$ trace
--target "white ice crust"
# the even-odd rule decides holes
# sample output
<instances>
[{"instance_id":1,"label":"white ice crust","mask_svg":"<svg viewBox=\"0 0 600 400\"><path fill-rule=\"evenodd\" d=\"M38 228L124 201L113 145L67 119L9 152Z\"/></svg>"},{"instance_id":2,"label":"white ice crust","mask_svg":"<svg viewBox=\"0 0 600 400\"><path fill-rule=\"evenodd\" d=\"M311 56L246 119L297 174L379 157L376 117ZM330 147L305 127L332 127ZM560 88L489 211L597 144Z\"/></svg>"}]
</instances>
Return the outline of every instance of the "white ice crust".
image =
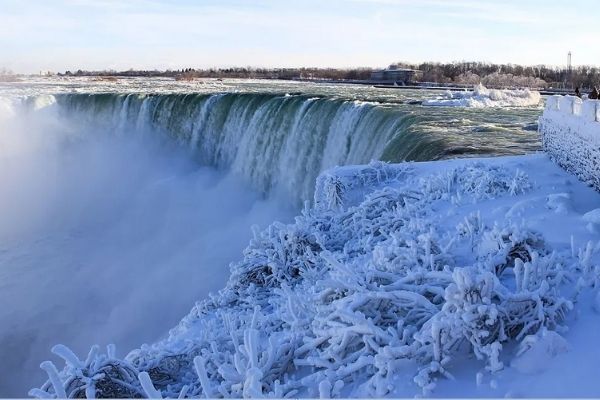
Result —
<instances>
[{"instance_id":1,"label":"white ice crust","mask_svg":"<svg viewBox=\"0 0 600 400\"><path fill-rule=\"evenodd\" d=\"M448 91L443 95L436 97L438 98L422 101L424 106L468 107L478 108L495 107L529 107L536 106L540 103L541 97L539 92L526 89L505 90L493 89L489 89L480 84L474 87L473 91Z\"/></svg>"},{"instance_id":2,"label":"white ice crust","mask_svg":"<svg viewBox=\"0 0 600 400\"><path fill-rule=\"evenodd\" d=\"M543 114L539 120L539 130L541 134L544 149L552 159L568 171L574 174L586 183L600 190L600 100L583 100L575 96L557 96L547 98Z\"/></svg>"}]
</instances>

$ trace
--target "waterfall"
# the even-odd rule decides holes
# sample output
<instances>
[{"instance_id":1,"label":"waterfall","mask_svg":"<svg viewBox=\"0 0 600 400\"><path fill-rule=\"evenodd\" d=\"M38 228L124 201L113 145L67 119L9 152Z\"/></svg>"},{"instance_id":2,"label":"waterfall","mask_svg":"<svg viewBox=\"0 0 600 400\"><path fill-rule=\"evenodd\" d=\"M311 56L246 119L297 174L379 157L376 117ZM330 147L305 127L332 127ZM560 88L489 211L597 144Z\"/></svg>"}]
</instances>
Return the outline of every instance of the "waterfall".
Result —
<instances>
[{"instance_id":1,"label":"waterfall","mask_svg":"<svg viewBox=\"0 0 600 400\"><path fill-rule=\"evenodd\" d=\"M85 123L121 134L145 134L149 132L165 134L191 149L202 164L230 170L241 176L255 188L264 193L276 192L290 197L299 203L312 197L316 177L321 171L332 166L365 163L373 159L383 159L389 161L436 159L443 150L430 136L411 130L418 118L409 111L375 103L302 95L246 93L221 93L217 94L180 94L158 95L122 94L62 94L56 96L61 111L70 118L76 117Z\"/></svg>"}]
</instances>

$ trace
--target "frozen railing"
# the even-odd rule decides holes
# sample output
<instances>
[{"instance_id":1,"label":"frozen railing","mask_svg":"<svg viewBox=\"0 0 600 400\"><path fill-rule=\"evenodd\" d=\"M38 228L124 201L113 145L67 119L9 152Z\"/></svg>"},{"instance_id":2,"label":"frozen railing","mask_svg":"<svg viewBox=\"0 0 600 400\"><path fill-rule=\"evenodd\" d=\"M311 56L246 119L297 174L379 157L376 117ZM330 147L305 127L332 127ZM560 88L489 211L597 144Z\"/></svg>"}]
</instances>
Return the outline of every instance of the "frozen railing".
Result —
<instances>
[{"instance_id":1,"label":"frozen railing","mask_svg":"<svg viewBox=\"0 0 600 400\"><path fill-rule=\"evenodd\" d=\"M547 98L545 109L539 120L539 130L545 152L563 168L577 176L583 181L591 185L600 191L600 100L581 99L575 96L561 96L557 95Z\"/></svg>"},{"instance_id":2,"label":"frozen railing","mask_svg":"<svg viewBox=\"0 0 600 400\"><path fill-rule=\"evenodd\" d=\"M547 99L544 112L544 116L551 117L552 114L557 113L564 115L574 116L582 118L586 122L600 122L600 100L583 100L576 96L566 96L554 95Z\"/></svg>"}]
</instances>

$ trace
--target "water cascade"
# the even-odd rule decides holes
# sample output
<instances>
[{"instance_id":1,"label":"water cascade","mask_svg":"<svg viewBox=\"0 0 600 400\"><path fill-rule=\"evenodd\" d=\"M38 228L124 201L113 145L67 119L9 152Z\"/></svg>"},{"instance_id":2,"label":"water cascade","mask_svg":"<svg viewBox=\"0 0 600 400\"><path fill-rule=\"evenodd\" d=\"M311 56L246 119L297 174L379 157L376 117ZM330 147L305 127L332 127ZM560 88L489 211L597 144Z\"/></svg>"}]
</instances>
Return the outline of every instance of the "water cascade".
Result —
<instances>
[{"instance_id":1,"label":"water cascade","mask_svg":"<svg viewBox=\"0 0 600 400\"><path fill-rule=\"evenodd\" d=\"M298 95L227 93L223 94L179 94L169 95L109 94L65 94L55 96L62 111L71 118L77 117L81 122L121 134L145 134L149 132L165 134L191 149L202 164L232 170L261 192L283 194L299 202L311 199L316 177L322 170L337 165L366 163L373 159L384 159L390 161L435 159L441 157L444 150L437 140L425 134L410 131L417 117L411 113L375 103Z\"/></svg>"}]
</instances>

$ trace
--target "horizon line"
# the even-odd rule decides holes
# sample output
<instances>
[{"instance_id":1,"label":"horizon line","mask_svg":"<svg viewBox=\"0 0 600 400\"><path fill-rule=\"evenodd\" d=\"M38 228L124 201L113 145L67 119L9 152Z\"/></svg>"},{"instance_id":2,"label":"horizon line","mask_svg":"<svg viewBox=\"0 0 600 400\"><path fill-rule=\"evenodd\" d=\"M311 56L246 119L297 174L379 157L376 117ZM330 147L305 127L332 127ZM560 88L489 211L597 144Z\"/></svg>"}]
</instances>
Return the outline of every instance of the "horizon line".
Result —
<instances>
[{"instance_id":1,"label":"horizon line","mask_svg":"<svg viewBox=\"0 0 600 400\"><path fill-rule=\"evenodd\" d=\"M473 61L462 60L449 62L439 61L417 61L413 62L405 61L393 62L384 66L318 66L312 65L284 66L237 65L217 65L201 67L187 66L183 65L177 68L170 67L166 68L147 67L139 68L130 67L128 68L110 68L96 69L68 68L63 71L56 71L48 69L41 69L37 72L30 73L15 71L10 68L0 66L0 71L8 72L14 75L39 75L40 72L52 73L56 74L81 71L84 72L118 72L116 73L131 71L154 71L161 72L176 71L183 69L203 70L236 68L274 70L297 69L321 69L342 70L365 69L385 69L392 65L399 64L417 65L428 64L437 64L441 65L474 63L500 66L504 65L528 67L539 67L568 68L567 64L548 64L544 63L534 64L507 62L503 62ZM573 68L584 67L600 68L600 64L579 64L570 66Z\"/></svg>"}]
</instances>

